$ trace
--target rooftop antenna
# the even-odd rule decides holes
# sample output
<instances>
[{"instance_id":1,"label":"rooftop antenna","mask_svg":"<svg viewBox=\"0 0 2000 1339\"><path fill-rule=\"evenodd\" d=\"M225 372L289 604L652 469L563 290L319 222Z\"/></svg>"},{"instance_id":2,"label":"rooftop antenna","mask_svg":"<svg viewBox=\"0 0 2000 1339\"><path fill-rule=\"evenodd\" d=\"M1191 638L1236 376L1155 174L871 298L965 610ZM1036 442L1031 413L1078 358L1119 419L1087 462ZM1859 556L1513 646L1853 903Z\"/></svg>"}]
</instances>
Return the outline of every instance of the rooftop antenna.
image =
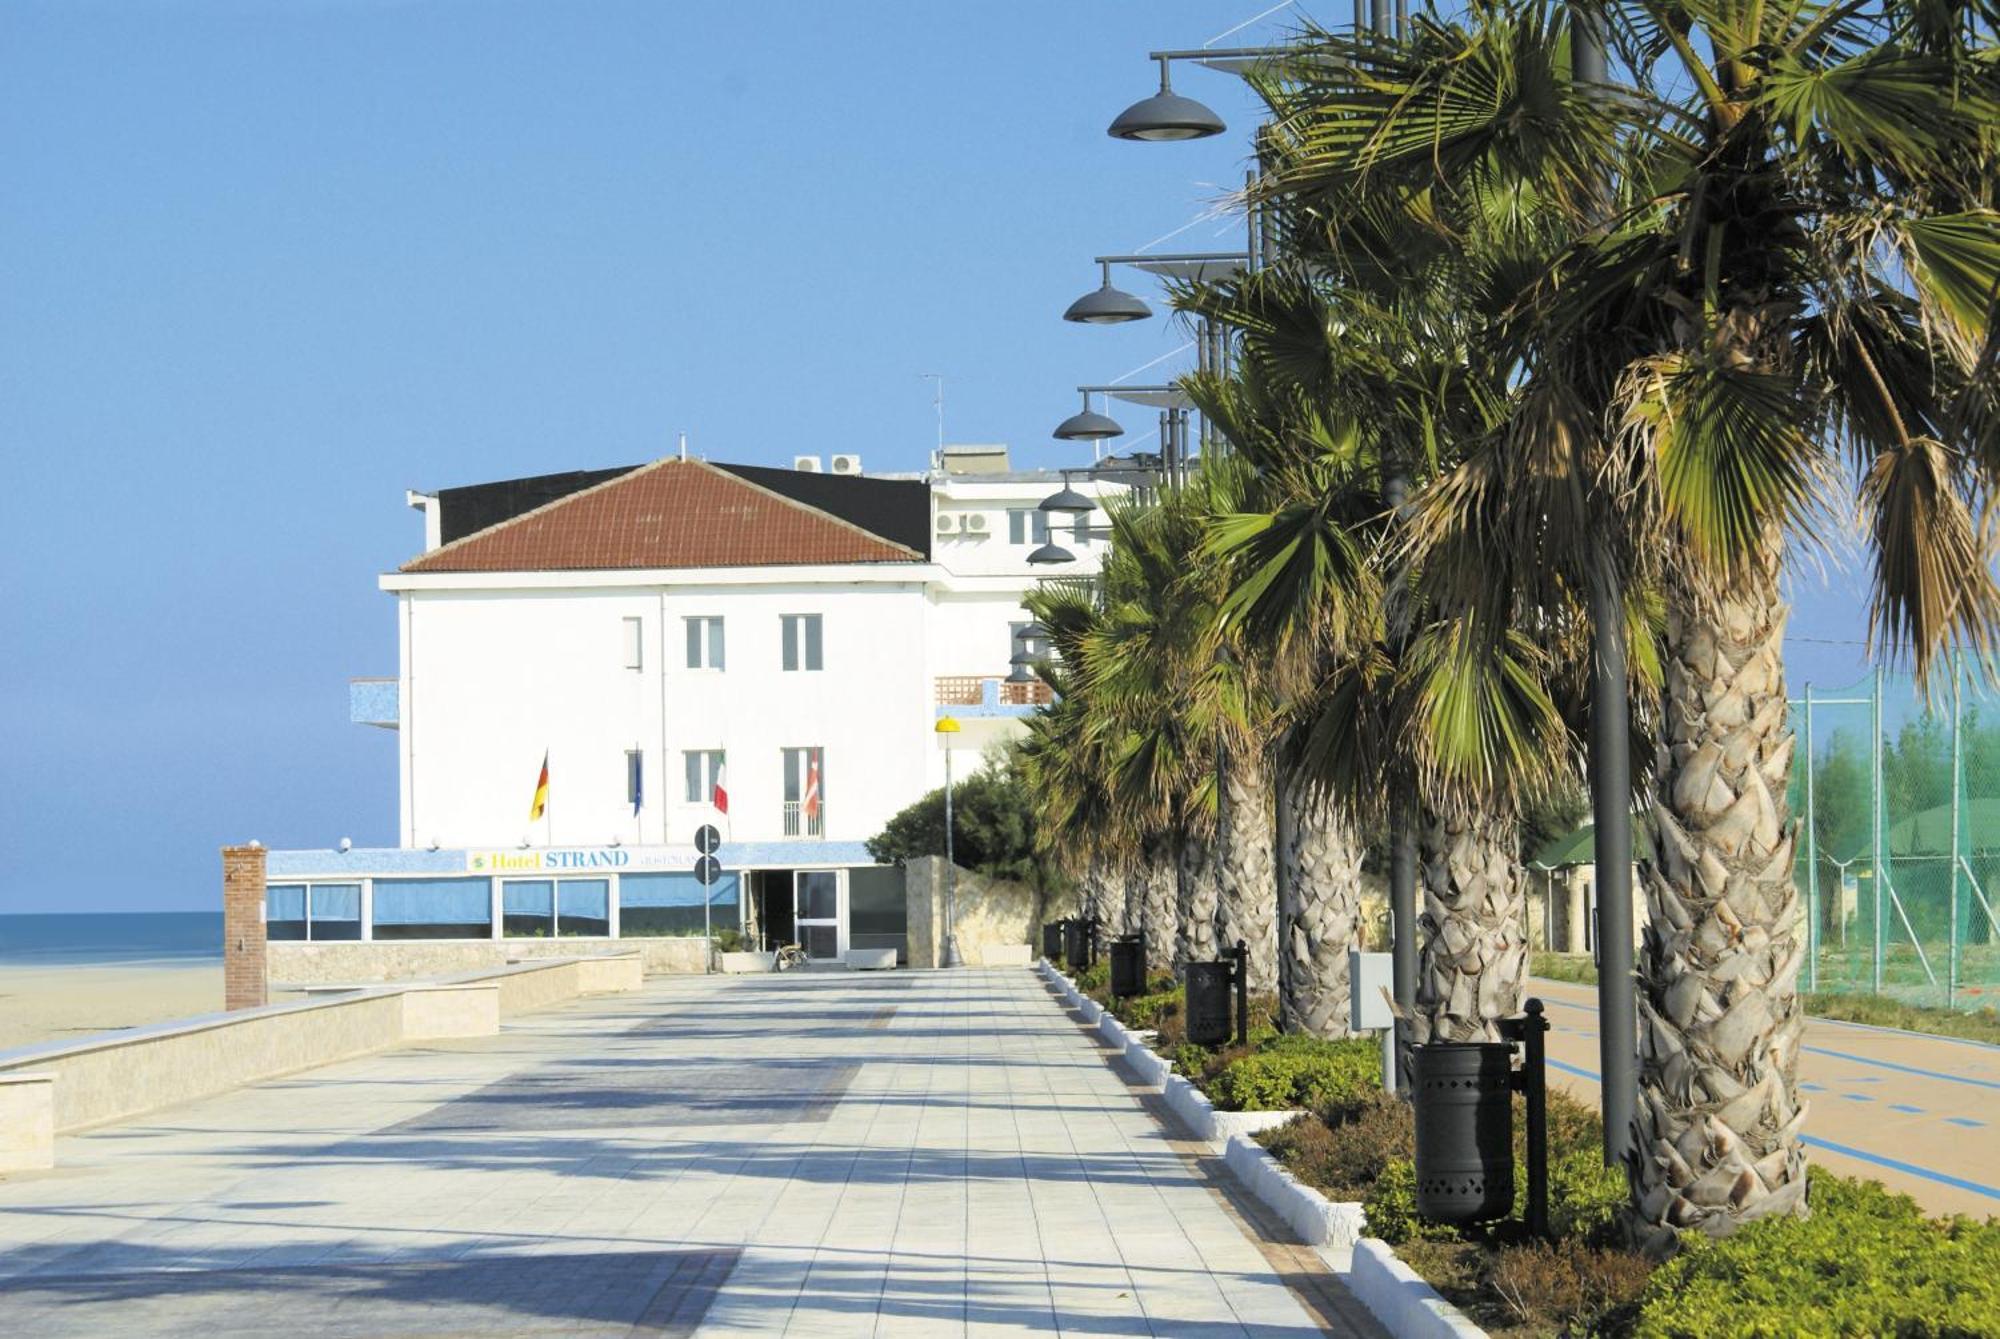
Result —
<instances>
[{"instance_id":1,"label":"rooftop antenna","mask_svg":"<svg viewBox=\"0 0 2000 1339\"><path fill-rule=\"evenodd\" d=\"M679 460L684 463L688 460L688 437L687 432L683 431L679 433Z\"/></svg>"},{"instance_id":2,"label":"rooftop antenna","mask_svg":"<svg viewBox=\"0 0 2000 1339\"><path fill-rule=\"evenodd\" d=\"M928 379L934 381L934 404L937 426L937 445L932 464L933 469L942 469L942 454L945 442L943 389L944 385L944 374L934 373L919 374L921 379Z\"/></svg>"}]
</instances>

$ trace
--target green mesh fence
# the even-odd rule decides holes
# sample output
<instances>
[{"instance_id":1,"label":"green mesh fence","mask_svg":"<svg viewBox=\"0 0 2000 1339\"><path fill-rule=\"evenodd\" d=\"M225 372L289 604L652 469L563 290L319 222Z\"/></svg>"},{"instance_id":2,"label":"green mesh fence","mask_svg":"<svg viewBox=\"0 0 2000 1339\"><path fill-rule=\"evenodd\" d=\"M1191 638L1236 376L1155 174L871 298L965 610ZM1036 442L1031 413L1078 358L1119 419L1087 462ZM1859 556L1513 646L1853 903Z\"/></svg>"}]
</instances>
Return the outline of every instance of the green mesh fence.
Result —
<instances>
[{"instance_id":1,"label":"green mesh fence","mask_svg":"<svg viewBox=\"0 0 2000 1339\"><path fill-rule=\"evenodd\" d=\"M1796 743L1789 798L1798 828L1796 875L1810 944L1801 984L1809 990L1882 994L1913 1003L1964 1009L2000 1006L2000 699L1962 664L1939 674L1927 702L1908 679L1878 674L1841 690L1810 688L1790 705Z\"/></svg>"}]
</instances>

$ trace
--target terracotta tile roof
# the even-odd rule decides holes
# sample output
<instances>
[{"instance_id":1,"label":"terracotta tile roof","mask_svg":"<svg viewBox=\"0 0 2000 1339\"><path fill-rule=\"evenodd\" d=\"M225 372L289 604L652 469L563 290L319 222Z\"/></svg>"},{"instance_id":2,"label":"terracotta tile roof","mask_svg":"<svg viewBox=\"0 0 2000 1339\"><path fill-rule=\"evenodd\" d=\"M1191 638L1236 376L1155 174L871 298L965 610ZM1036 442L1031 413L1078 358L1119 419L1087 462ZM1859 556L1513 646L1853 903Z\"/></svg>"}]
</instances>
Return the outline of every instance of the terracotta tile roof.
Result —
<instances>
[{"instance_id":1,"label":"terracotta tile roof","mask_svg":"<svg viewBox=\"0 0 2000 1339\"><path fill-rule=\"evenodd\" d=\"M786 497L709 464L668 457L443 545L403 565L405 573L583 570L921 562L924 555L815 508Z\"/></svg>"}]
</instances>

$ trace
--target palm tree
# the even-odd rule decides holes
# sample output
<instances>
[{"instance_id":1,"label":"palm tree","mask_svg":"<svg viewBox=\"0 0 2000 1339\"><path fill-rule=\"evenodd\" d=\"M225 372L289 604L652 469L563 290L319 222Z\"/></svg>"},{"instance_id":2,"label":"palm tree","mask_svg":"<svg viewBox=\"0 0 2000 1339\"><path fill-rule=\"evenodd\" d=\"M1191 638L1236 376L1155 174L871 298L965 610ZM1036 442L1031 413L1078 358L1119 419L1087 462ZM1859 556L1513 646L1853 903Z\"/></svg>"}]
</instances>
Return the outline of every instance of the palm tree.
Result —
<instances>
[{"instance_id":1,"label":"palm tree","mask_svg":"<svg viewBox=\"0 0 2000 1339\"><path fill-rule=\"evenodd\" d=\"M1405 45L1317 36L1295 66L1271 190L1303 202L1392 183L1442 193L1503 184L1569 213L1582 235L1537 272L1523 272L1494 357L1520 370L1503 419L1428 495L1424 528L1460 549L1458 606L1476 608L1494 570L1512 573L1511 599L1646 584L1665 596L1663 709L1645 806L1656 859L1641 870L1651 925L1639 959L1640 1095L1629 1157L1637 1238L1664 1251L1681 1228L1720 1234L1753 1217L1804 1211L1797 974L1802 959L1786 783L1791 761L1782 661L1785 552L1830 505L1842 476L1875 549L1872 637L1911 653L1920 676L1953 640L1990 652L2000 625L1988 543L1973 518L2000 466L1994 311L2000 284L2000 76L1993 7L1900 0L1837 7L1741 0L1587 6L1625 65L1613 88L1581 87L1568 71L1565 10L1545 4L1476 4L1462 24L1422 17Z\"/></svg>"}]
</instances>

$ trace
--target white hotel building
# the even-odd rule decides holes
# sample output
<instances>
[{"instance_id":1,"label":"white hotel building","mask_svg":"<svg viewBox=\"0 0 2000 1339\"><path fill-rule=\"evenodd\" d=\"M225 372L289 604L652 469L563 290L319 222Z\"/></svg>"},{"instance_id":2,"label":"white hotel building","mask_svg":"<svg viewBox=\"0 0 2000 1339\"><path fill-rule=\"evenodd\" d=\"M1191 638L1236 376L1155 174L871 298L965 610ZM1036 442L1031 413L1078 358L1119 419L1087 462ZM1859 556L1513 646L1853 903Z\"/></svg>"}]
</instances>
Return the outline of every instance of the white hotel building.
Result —
<instances>
[{"instance_id":1,"label":"white hotel building","mask_svg":"<svg viewBox=\"0 0 2000 1339\"><path fill-rule=\"evenodd\" d=\"M400 655L396 678L354 681L353 719L398 732L400 846L394 850L271 852L269 914L272 938L460 939L697 933L706 918L828 957L901 939L901 871L875 866L863 845L892 815L943 781L945 760L934 725L942 713L961 720L955 763L963 776L987 744L1017 731L1046 688L1005 683L1029 592L1043 576L1087 576L1097 569L1104 516L1040 512L1037 505L1064 483L1054 472L1010 470L1004 448L948 447L928 475L868 477L849 456L824 473L810 456L788 470L669 458L633 468L542 476L409 495L424 517L425 550L379 583L397 601ZM724 879L705 895L691 874L696 830L708 823L722 831ZM1060 567L1030 565L1028 554L1052 539L1076 557ZM1073 485L1092 499L1125 491L1119 476L1101 474ZM550 782L543 816L529 815L544 757Z\"/></svg>"}]
</instances>

